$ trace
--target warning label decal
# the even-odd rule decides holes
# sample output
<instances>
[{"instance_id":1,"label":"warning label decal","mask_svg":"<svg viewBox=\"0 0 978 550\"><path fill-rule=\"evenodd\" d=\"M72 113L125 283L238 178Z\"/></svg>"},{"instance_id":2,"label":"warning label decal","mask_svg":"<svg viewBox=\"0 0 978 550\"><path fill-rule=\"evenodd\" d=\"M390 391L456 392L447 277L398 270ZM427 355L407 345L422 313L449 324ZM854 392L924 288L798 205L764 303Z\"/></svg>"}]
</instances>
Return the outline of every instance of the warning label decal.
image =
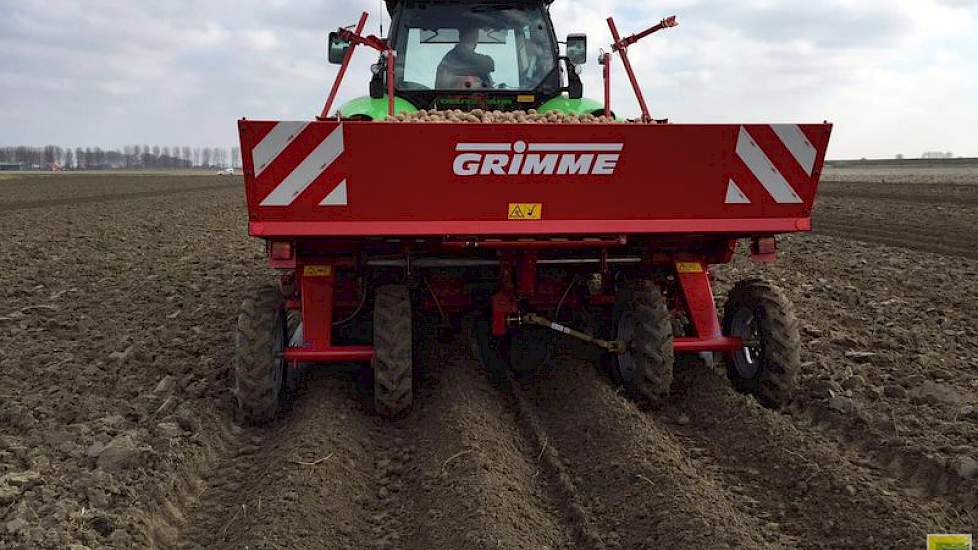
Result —
<instances>
[{"instance_id":1,"label":"warning label decal","mask_svg":"<svg viewBox=\"0 0 978 550\"><path fill-rule=\"evenodd\" d=\"M542 217L542 203L510 203L508 206L508 220L540 220Z\"/></svg>"}]
</instances>

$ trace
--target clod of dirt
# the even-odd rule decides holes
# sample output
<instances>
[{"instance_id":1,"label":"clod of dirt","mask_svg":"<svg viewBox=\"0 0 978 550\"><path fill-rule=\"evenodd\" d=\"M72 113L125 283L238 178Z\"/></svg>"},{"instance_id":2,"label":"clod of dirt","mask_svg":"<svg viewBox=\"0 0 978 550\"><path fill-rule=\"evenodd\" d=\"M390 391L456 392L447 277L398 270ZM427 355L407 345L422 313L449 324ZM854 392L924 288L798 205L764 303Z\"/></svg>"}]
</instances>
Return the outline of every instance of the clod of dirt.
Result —
<instances>
[{"instance_id":1,"label":"clod of dirt","mask_svg":"<svg viewBox=\"0 0 978 550\"><path fill-rule=\"evenodd\" d=\"M17 473L9 473L0 478L0 505L6 505L15 501L23 492L43 483L40 474L34 471L28 471Z\"/></svg>"},{"instance_id":2,"label":"clod of dirt","mask_svg":"<svg viewBox=\"0 0 978 550\"><path fill-rule=\"evenodd\" d=\"M162 422L157 424L157 428L161 437L167 439L174 439L182 436L186 433L178 424L171 422Z\"/></svg>"},{"instance_id":3,"label":"clod of dirt","mask_svg":"<svg viewBox=\"0 0 978 550\"><path fill-rule=\"evenodd\" d=\"M135 353L135 346L129 346L123 351L115 351L109 354L109 358L120 363L123 363L130 359Z\"/></svg>"},{"instance_id":4,"label":"clod of dirt","mask_svg":"<svg viewBox=\"0 0 978 550\"><path fill-rule=\"evenodd\" d=\"M829 396L832 396L842 391L841 385L837 382L833 380L818 380L812 384L811 389L812 393L818 398Z\"/></svg>"},{"instance_id":5,"label":"clod of dirt","mask_svg":"<svg viewBox=\"0 0 978 550\"><path fill-rule=\"evenodd\" d=\"M27 529L29 524L25 519L21 518L17 518L9 521L5 524L5 529L7 533L12 534L16 534Z\"/></svg>"},{"instance_id":6,"label":"clod of dirt","mask_svg":"<svg viewBox=\"0 0 978 550\"><path fill-rule=\"evenodd\" d=\"M0 506L4 506L13 502L20 495L21 491L19 488L5 485L0 485Z\"/></svg>"},{"instance_id":7,"label":"clod of dirt","mask_svg":"<svg viewBox=\"0 0 978 550\"><path fill-rule=\"evenodd\" d=\"M177 381L175 377L171 375L167 375L158 383L154 390L154 394L162 395L172 393L176 386Z\"/></svg>"},{"instance_id":8,"label":"clod of dirt","mask_svg":"<svg viewBox=\"0 0 978 550\"><path fill-rule=\"evenodd\" d=\"M122 471L137 465L140 460L141 455L141 451L131 434L126 433L118 436L108 443L98 454L97 463L98 467L107 472L117 472Z\"/></svg>"},{"instance_id":9,"label":"clod of dirt","mask_svg":"<svg viewBox=\"0 0 978 550\"><path fill-rule=\"evenodd\" d=\"M871 358L876 356L877 354L873 352L855 351L849 351L845 352L846 359L851 359L858 362L866 362Z\"/></svg>"},{"instance_id":10,"label":"clod of dirt","mask_svg":"<svg viewBox=\"0 0 978 550\"><path fill-rule=\"evenodd\" d=\"M964 479L971 479L978 476L978 462L974 458L967 456L956 458L954 464L954 469L959 476Z\"/></svg>"},{"instance_id":11,"label":"clod of dirt","mask_svg":"<svg viewBox=\"0 0 978 550\"><path fill-rule=\"evenodd\" d=\"M850 390L855 390L860 387L866 384L865 378L860 375L855 375L845 380L842 384L843 388Z\"/></svg>"},{"instance_id":12,"label":"clod of dirt","mask_svg":"<svg viewBox=\"0 0 978 550\"><path fill-rule=\"evenodd\" d=\"M100 536L106 537L112 534L115 528L111 520L102 516L94 517L91 522L92 527Z\"/></svg>"},{"instance_id":13,"label":"clod of dirt","mask_svg":"<svg viewBox=\"0 0 978 550\"><path fill-rule=\"evenodd\" d=\"M156 416L165 416L170 414L178 407L179 401L176 397L172 396L166 398L156 411Z\"/></svg>"},{"instance_id":14,"label":"clod of dirt","mask_svg":"<svg viewBox=\"0 0 978 550\"><path fill-rule=\"evenodd\" d=\"M855 404L851 398L840 396L834 396L828 401L829 408L841 414L850 414L855 411Z\"/></svg>"},{"instance_id":15,"label":"clod of dirt","mask_svg":"<svg viewBox=\"0 0 978 550\"><path fill-rule=\"evenodd\" d=\"M909 392L910 399L914 402L935 405L951 405L958 404L964 401L964 397L950 386L928 380L923 383Z\"/></svg>"},{"instance_id":16,"label":"clod of dirt","mask_svg":"<svg viewBox=\"0 0 978 550\"><path fill-rule=\"evenodd\" d=\"M894 384L884 386L883 392L886 397L893 398L900 398L898 399L906 398L909 392L902 386Z\"/></svg>"},{"instance_id":17,"label":"clod of dirt","mask_svg":"<svg viewBox=\"0 0 978 550\"><path fill-rule=\"evenodd\" d=\"M9 473L0 478L0 484L6 484L26 490L36 485L42 484L41 476L38 472L32 471L24 471L26 472L14 473Z\"/></svg>"}]
</instances>

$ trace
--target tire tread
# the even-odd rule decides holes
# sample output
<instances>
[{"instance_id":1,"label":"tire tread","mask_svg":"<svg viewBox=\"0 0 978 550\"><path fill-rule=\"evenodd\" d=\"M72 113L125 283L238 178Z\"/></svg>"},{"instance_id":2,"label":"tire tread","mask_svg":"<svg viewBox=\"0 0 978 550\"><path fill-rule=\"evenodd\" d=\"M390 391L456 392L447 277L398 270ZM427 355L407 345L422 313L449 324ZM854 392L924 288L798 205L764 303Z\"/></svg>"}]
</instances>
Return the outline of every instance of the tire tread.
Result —
<instances>
[{"instance_id":1,"label":"tire tread","mask_svg":"<svg viewBox=\"0 0 978 550\"><path fill-rule=\"evenodd\" d=\"M730 290L724 310L723 326L725 335L730 333L734 315L739 308L750 307L759 324L758 328L764 353L758 373L752 378L742 378L731 359L726 362L728 375L736 390L753 395L764 405L771 408L781 408L789 403L797 387L797 379L800 369L800 338L799 323L792 304L781 289L772 282L759 278L750 278L739 282Z\"/></svg>"},{"instance_id":2,"label":"tire tread","mask_svg":"<svg viewBox=\"0 0 978 550\"><path fill-rule=\"evenodd\" d=\"M665 299L659 287L651 280L643 279L629 283L625 295L629 301L637 321L635 339L637 344L633 351L636 355L636 369L630 388L640 397L654 404L660 401L669 393L673 378L675 361L671 315Z\"/></svg>"},{"instance_id":3,"label":"tire tread","mask_svg":"<svg viewBox=\"0 0 978 550\"><path fill-rule=\"evenodd\" d=\"M262 287L243 301L237 322L236 343L234 357L234 386L232 391L239 412L246 422L257 425L270 421L280 408L283 371L282 362L277 356L274 348L276 338L280 337L275 331L283 331L284 299L279 289L275 287Z\"/></svg>"},{"instance_id":4,"label":"tire tread","mask_svg":"<svg viewBox=\"0 0 978 550\"><path fill-rule=\"evenodd\" d=\"M393 418L410 408L413 400L412 315L410 293L405 285L389 285L377 288L374 307L374 357L373 362L375 410L382 417Z\"/></svg>"}]
</instances>

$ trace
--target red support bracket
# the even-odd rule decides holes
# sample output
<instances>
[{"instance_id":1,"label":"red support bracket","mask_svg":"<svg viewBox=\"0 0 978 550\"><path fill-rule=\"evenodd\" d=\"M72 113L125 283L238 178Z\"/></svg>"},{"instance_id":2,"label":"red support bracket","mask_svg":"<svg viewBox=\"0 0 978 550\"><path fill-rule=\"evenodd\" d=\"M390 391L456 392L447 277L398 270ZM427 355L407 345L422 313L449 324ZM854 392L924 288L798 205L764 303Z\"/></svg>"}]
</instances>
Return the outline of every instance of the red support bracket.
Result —
<instances>
[{"instance_id":1,"label":"red support bracket","mask_svg":"<svg viewBox=\"0 0 978 550\"><path fill-rule=\"evenodd\" d=\"M740 338L732 337L700 338L678 337L674 339L674 353L681 353L720 352L732 352L743 348L743 343Z\"/></svg>"},{"instance_id":2,"label":"red support bracket","mask_svg":"<svg viewBox=\"0 0 978 550\"><path fill-rule=\"evenodd\" d=\"M336 283L336 263L302 264L297 270L300 299L298 304L301 310L303 339L303 347L287 347L282 354L285 360L291 362L335 362L368 361L373 358L374 348L370 346L332 346L332 331L334 307L334 294Z\"/></svg>"},{"instance_id":3,"label":"red support bracket","mask_svg":"<svg viewBox=\"0 0 978 550\"><path fill-rule=\"evenodd\" d=\"M723 337L718 318L716 306L706 265L700 260L693 261L675 261L674 264L680 286L698 337L702 339L708 338L710 339Z\"/></svg>"},{"instance_id":4,"label":"red support bracket","mask_svg":"<svg viewBox=\"0 0 978 550\"><path fill-rule=\"evenodd\" d=\"M701 259L688 261L676 260L674 264L680 287L690 314L696 333L696 337L678 337L674 339L674 349L675 353L731 352L743 347L742 339L735 337L723 336L718 316L707 266Z\"/></svg>"},{"instance_id":5,"label":"red support bracket","mask_svg":"<svg viewBox=\"0 0 978 550\"><path fill-rule=\"evenodd\" d=\"M303 324L303 336L306 348L315 350L329 348L332 340L332 328L334 301L335 277L335 266L327 265L305 265L301 267L300 285L301 303L301 312Z\"/></svg>"},{"instance_id":6,"label":"red support bracket","mask_svg":"<svg viewBox=\"0 0 978 550\"><path fill-rule=\"evenodd\" d=\"M751 239L750 250L751 260L758 263L771 263L775 261L777 257L777 239L773 236L755 237Z\"/></svg>"},{"instance_id":7,"label":"red support bracket","mask_svg":"<svg viewBox=\"0 0 978 550\"><path fill-rule=\"evenodd\" d=\"M517 312L516 291L514 283L514 273L516 269L516 259L511 253L502 253L499 259L499 290L492 296L491 303L492 332L494 336L502 336L506 334L508 327L509 317Z\"/></svg>"}]
</instances>

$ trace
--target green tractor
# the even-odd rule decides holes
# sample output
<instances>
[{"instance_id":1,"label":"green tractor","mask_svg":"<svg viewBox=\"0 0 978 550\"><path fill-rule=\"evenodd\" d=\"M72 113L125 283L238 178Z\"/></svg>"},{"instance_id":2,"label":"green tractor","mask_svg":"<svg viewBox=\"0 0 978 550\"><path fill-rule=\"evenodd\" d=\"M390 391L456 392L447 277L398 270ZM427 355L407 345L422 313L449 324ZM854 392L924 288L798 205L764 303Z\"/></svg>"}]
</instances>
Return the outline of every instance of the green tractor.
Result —
<instances>
[{"instance_id":1,"label":"green tractor","mask_svg":"<svg viewBox=\"0 0 978 550\"><path fill-rule=\"evenodd\" d=\"M552 0L386 0L391 21L390 34L383 42L396 53L394 67L395 113L409 113L424 109L471 111L475 109L507 111L523 110L556 111L572 114L604 114L604 104L583 97L583 86L578 72L587 59L587 40L584 34L570 34L565 41L565 55L561 55L549 10ZM373 67L368 96L353 99L339 108L341 117L364 120L385 120L389 113L387 56L382 55ZM342 64L350 44L337 33L331 33L329 44L329 58L331 63Z\"/></svg>"}]
</instances>

